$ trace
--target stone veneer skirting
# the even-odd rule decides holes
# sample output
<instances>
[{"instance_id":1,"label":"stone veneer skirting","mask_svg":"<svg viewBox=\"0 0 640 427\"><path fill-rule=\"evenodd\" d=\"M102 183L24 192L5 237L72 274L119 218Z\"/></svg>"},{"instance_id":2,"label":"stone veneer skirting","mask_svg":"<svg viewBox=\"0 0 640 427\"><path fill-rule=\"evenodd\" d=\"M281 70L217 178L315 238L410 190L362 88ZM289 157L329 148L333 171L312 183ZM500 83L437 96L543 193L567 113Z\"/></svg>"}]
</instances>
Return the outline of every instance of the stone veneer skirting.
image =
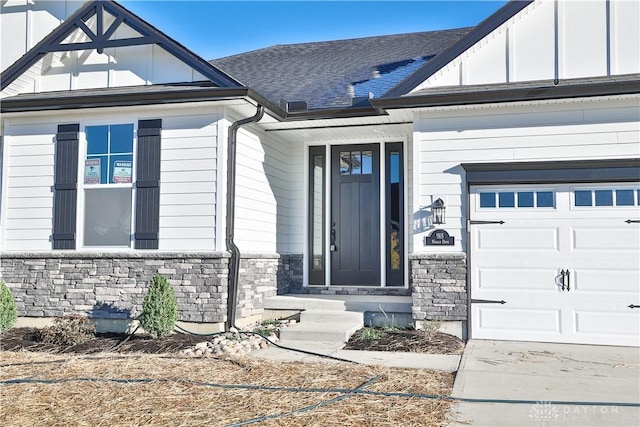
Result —
<instances>
[{"instance_id":1,"label":"stone veneer skirting","mask_svg":"<svg viewBox=\"0 0 640 427\"><path fill-rule=\"evenodd\" d=\"M0 255L0 279L6 282L16 301L19 316L34 317L57 317L73 313L84 313L94 318L109 319L134 319L140 315L148 284L155 274L163 274L174 287L182 321L209 323L225 323L227 311L229 254L225 252L183 253L143 252L105 253L53 251L34 253L4 253ZM413 320L467 320L466 255L458 253L446 254L422 254L410 256L410 289L386 287L303 287L303 257L298 254L247 254L241 256L237 317L241 319L262 314L265 297L290 293L345 295L413 295Z\"/></svg>"},{"instance_id":2,"label":"stone veneer skirting","mask_svg":"<svg viewBox=\"0 0 640 427\"><path fill-rule=\"evenodd\" d=\"M134 319L140 315L149 282L155 274L162 274L174 286L181 320L190 322L225 323L227 311L229 254L225 252L183 253L148 252L108 253L53 251L33 253L0 253L0 279L6 282L16 301L19 316L34 317L57 317L73 313L83 313L93 318L110 319ZM240 265L239 294L237 316L241 318L263 313L263 298L288 292L289 287L302 282L302 255L261 254L242 254Z\"/></svg>"},{"instance_id":3,"label":"stone veneer skirting","mask_svg":"<svg viewBox=\"0 0 640 427\"><path fill-rule=\"evenodd\" d=\"M431 321L462 321L467 320L467 270L466 253L442 253L440 254L415 254L410 256L410 284L412 292L413 308L412 306L413 318L416 321L426 320Z\"/></svg>"}]
</instances>

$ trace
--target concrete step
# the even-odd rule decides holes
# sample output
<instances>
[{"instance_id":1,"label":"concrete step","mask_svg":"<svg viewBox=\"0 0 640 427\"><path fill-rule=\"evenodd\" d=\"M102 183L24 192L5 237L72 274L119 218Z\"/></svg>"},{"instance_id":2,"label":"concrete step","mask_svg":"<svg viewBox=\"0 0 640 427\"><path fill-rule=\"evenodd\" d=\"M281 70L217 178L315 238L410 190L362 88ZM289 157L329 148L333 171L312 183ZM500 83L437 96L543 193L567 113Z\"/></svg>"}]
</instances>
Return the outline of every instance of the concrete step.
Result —
<instances>
[{"instance_id":1,"label":"concrete step","mask_svg":"<svg viewBox=\"0 0 640 427\"><path fill-rule=\"evenodd\" d=\"M345 301L332 299L314 298L309 298L305 296L291 295L278 295L280 296L269 297L264 299L264 310L319 310L342 311L346 309Z\"/></svg>"},{"instance_id":2,"label":"concrete step","mask_svg":"<svg viewBox=\"0 0 640 427\"><path fill-rule=\"evenodd\" d=\"M287 342L294 341L308 341L327 342L344 343L359 329L363 327L363 321L357 322L321 322L302 323L280 330L280 339Z\"/></svg>"},{"instance_id":3,"label":"concrete step","mask_svg":"<svg viewBox=\"0 0 640 427\"><path fill-rule=\"evenodd\" d=\"M304 324L315 323L322 324L331 322L336 323L342 323L347 324L354 323L358 324L363 323L364 317L363 313L359 312L341 311L313 310L305 310L300 313L300 323L306 323Z\"/></svg>"}]
</instances>

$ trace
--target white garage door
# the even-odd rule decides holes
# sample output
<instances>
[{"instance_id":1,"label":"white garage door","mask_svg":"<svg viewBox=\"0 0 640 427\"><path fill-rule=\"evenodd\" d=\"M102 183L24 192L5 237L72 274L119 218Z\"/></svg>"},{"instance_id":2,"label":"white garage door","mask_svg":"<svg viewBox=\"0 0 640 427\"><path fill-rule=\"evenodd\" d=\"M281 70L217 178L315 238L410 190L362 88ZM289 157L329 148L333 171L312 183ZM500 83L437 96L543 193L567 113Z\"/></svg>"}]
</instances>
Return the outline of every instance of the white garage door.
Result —
<instances>
[{"instance_id":1,"label":"white garage door","mask_svg":"<svg viewBox=\"0 0 640 427\"><path fill-rule=\"evenodd\" d=\"M471 336L475 338L632 346L640 346L640 183L603 185L501 186L470 187Z\"/></svg>"}]
</instances>

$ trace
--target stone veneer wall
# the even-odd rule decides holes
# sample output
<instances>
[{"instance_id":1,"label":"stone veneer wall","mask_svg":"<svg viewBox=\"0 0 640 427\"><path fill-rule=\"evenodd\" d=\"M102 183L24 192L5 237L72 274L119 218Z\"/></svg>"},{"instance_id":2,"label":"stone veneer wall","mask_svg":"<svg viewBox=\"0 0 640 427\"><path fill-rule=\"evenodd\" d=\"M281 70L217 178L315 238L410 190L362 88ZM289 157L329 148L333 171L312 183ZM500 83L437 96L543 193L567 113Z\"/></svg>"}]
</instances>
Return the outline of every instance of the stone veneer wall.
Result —
<instances>
[{"instance_id":1,"label":"stone veneer wall","mask_svg":"<svg viewBox=\"0 0 640 427\"><path fill-rule=\"evenodd\" d=\"M466 253L444 253L442 254L418 254L410 256L410 284L412 292L413 307L412 308L414 321L426 320L433 321L462 321L467 320L467 286L466 282L467 272Z\"/></svg>"},{"instance_id":2,"label":"stone veneer wall","mask_svg":"<svg viewBox=\"0 0 640 427\"><path fill-rule=\"evenodd\" d=\"M277 295L284 295L290 293L296 293L296 289L301 289L303 284L303 254L282 254L278 265L277 278Z\"/></svg>"},{"instance_id":3,"label":"stone veneer wall","mask_svg":"<svg viewBox=\"0 0 640 427\"><path fill-rule=\"evenodd\" d=\"M16 301L19 316L34 317L57 317L73 313L82 313L94 318L109 319L134 319L141 314L142 305L149 281L156 273L165 276L174 287L182 322L221 323L226 320L227 311L229 254L225 252L191 253L159 253L149 252L115 253L97 253L61 252L42 253L3 253L0 257L0 280L5 281L12 292ZM237 316L241 318L262 313L264 298L276 295L279 289L287 293L291 283L302 282L302 257L273 254L245 254L241 256Z\"/></svg>"}]
</instances>

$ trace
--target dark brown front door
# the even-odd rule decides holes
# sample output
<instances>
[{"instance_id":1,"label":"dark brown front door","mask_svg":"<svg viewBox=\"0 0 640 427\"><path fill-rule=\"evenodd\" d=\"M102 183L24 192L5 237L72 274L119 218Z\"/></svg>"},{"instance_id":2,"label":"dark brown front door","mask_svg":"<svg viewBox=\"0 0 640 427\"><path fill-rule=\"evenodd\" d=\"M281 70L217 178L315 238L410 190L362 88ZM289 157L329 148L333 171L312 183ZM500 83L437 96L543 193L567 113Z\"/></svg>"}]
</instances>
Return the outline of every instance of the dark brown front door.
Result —
<instances>
[{"instance_id":1,"label":"dark brown front door","mask_svg":"<svg viewBox=\"0 0 640 427\"><path fill-rule=\"evenodd\" d=\"M375 144L366 145L332 146L331 219L330 228L331 258L331 283L335 285L380 285L380 174L379 145Z\"/></svg>"}]
</instances>

